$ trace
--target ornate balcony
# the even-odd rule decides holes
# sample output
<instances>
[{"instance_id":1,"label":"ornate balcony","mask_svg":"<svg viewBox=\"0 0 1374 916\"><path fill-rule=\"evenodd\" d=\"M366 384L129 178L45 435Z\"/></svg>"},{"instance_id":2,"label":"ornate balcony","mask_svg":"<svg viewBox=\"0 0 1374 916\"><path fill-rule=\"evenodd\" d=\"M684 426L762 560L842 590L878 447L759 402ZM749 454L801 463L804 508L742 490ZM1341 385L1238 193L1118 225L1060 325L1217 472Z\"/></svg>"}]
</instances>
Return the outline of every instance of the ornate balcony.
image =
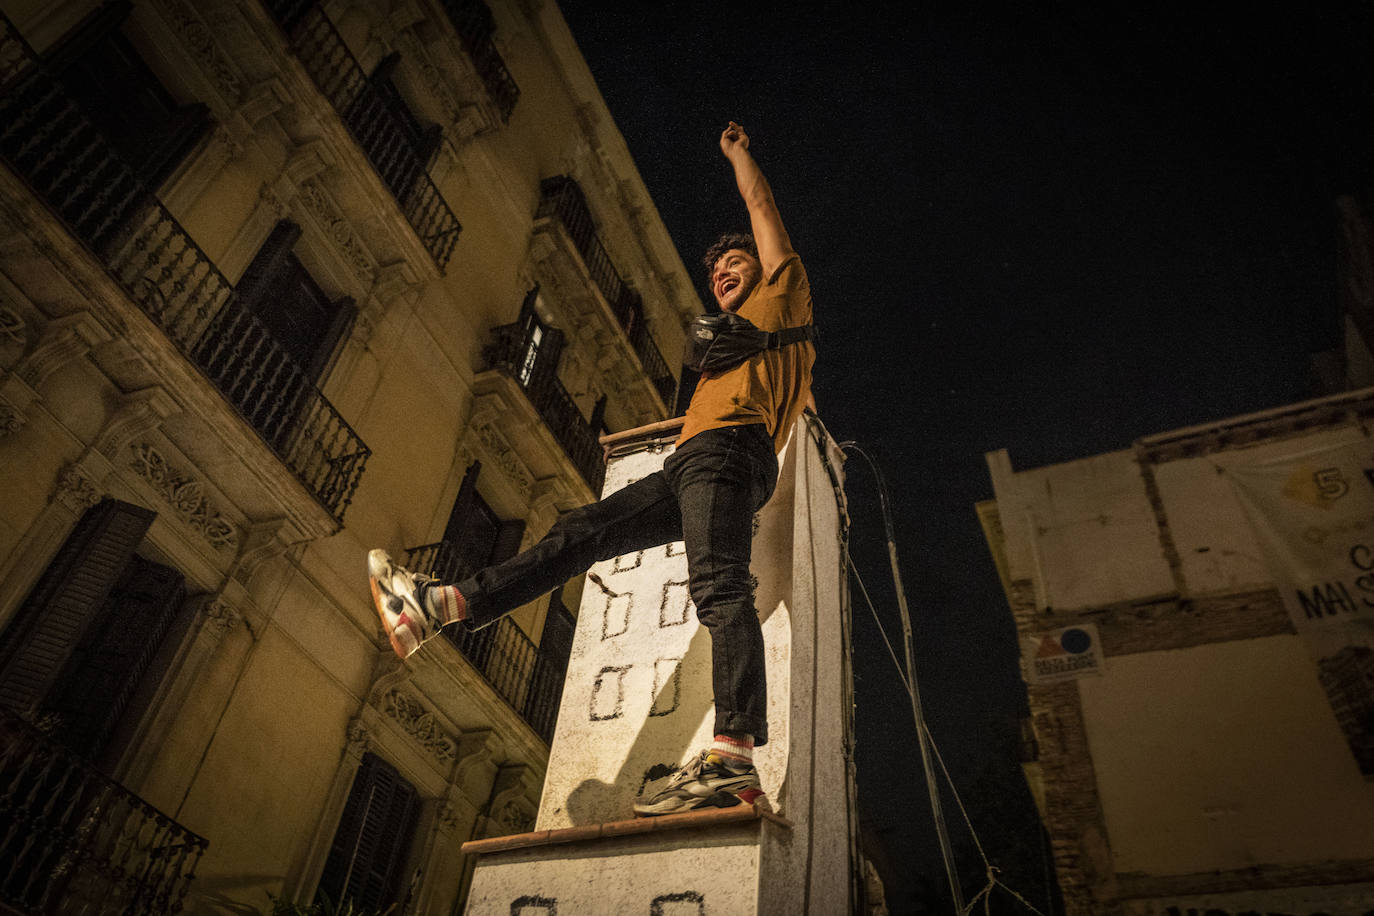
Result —
<instances>
[{"instance_id":1,"label":"ornate balcony","mask_svg":"<svg viewBox=\"0 0 1374 916\"><path fill-rule=\"evenodd\" d=\"M600 291L645 373L666 407L671 407L677 382L649 332L640 296L626 285L602 243L584 196L575 181L565 176L556 176L542 181L540 204L535 218L555 218L564 228L581 258L593 282Z\"/></svg>"},{"instance_id":2,"label":"ornate balcony","mask_svg":"<svg viewBox=\"0 0 1374 916\"><path fill-rule=\"evenodd\" d=\"M61 83L45 71L12 24L0 15L0 158L45 202L77 240L83 242L142 311L225 398L336 521L341 521L362 475L370 450L258 318L239 303L232 285L68 95Z\"/></svg>"},{"instance_id":3,"label":"ornate balcony","mask_svg":"<svg viewBox=\"0 0 1374 916\"><path fill-rule=\"evenodd\" d=\"M0 909L39 913L134 913L158 916L180 912L197 864L209 843L111 780L5 708L0 708Z\"/></svg>"},{"instance_id":4,"label":"ornate balcony","mask_svg":"<svg viewBox=\"0 0 1374 916\"><path fill-rule=\"evenodd\" d=\"M498 694L513 707L546 744L550 742L557 715L567 660L547 657L509 618L503 618L490 626L474 632L462 626L449 626L442 633L483 676ZM433 576L445 582L455 582L472 571L453 543L443 541L408 549L407 568Z\"/></svg>"},{"instance_id":5,"label":"ornate balcony","mask_svg":"<svg viewBox=\"0 0 1374 916\"><path fill-rule=\"evenodd\" d=\"M441 4L482 80L488 94L504 122L508 122L519 97L520 91L493 42L494 24L490 9L480 0L441 0Z\"/></svg>"},{"instance_id":6,"label":"ornate balcony","mask_svg":"<svg viewBox=\"0 0 1374 916\"><path fill-rule=\"evenodd\" d=\"M511 378L521 389L594 494L599 493L604 478L605 464L597 433L590 425L553 372L532 372L527 361L534 348L526 330L520 323L496 327L483 353L487 366Z\"/></svg>"},{"instance_id":7,"label":"ornate balcony","mask_svg":"<svg viewBox=\"0 0 1374 916\"><path fill-rule=\"evenodd\" d=\"M327 15L316 3L297 0L264 0L264 5L286 35L293 50L321 92L329 100L383 182L389 188L404 215L441 271L446 267L462 227L426 171L427 159L417 148L417 126L409 112L401 109L369 79Z\"/></svg>"}]
</instances>

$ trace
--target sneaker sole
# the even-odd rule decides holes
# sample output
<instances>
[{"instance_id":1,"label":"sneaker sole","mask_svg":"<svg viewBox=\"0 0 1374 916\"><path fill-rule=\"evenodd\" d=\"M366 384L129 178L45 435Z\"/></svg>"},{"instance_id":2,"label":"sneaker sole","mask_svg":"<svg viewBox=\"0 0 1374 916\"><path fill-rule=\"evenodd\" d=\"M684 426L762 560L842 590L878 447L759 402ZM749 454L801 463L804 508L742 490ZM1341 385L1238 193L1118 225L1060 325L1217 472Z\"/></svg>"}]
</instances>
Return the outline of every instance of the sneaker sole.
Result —
<instances>
[{"instance_id":1,"label":"sneaker sole","mask_svg":"<svg viewBox=\"0 0 1374 916\"><path fill-rule=\"evenodd\" d=\"M633 809L636 817L649 817L683 813L708 808L731 808L743 804L754 805L761 809L771 811L772 809L764 793L756 789L749 789L738 795L727 792L716 792L709 796L692 799L675 799L661 807L635 805ZM746 800L745 795L752 796Z\"/></svg>"},{"instance_id":2,"label":"sneaker sole","mask_svg":"<svg viewBox=\"0 0 1374 916\"><path fill-rule=\"evenodd\" d=\"M381 587L379 579L389 573L392 565L388 554L383 549L374 549L368 553L368 577L375 608L382 627L387 636L393 651L403 660L419 648L419 642L405 639L398 634L398 628L394 626L388 616L391 612L387 609L388 597Z\"/></svg>"}]
</instances>

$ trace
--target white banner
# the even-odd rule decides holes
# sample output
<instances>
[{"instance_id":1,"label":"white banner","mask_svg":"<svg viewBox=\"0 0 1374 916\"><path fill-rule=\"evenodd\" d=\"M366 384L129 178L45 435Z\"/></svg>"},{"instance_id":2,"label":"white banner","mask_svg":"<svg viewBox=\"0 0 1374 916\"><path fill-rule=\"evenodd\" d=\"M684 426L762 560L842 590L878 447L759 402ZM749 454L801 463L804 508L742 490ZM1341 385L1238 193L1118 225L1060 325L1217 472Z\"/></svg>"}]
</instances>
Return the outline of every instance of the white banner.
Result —
<instances>
[{"instance_id":1,"label":"white banner","mask_svg":"<svg viewBox=\"0 0 1374 916\"><path fill-rule=\"evenodd\" d=\"M1073 626L1024 637L1022 643L1022 656L1026 682L1032 684L1043 684L1089 676L1100 676L1102 672L1102 658L1096 626L1092 624L1080 624Z\"/></svg>"},{"instance_id":2,"label":"white banner","mask_svg":"<svg viewBox=\"0 0 1374 916\"><path fill-rule=\"evenodd\" d=\"M1231 467L1225 470L1252 524L1296 631L1304 638L1317 666L1319 678L1363 774L1374 777L1374 443L1365 440L1294 455L1260 465Z\"/></svg>"}]
</instances>

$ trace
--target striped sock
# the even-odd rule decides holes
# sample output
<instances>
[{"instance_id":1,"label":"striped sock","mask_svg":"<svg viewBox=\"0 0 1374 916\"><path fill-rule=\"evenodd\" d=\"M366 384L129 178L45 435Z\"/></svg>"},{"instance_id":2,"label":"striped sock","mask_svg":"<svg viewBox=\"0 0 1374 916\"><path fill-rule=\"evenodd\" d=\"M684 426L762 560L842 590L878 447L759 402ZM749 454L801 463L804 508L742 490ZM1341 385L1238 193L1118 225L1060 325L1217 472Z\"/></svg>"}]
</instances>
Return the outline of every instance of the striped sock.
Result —
<instances>
[{"instance_id":1,"label":"striped sock","mask_svg":"<svg viewBox=\"0 0 1374 916\"><path fill-rule=\"evenodd\" d=\"M467 618L466 601L456 586L431 585L425 588L423 598L430 613L440 621L440 626L464 620Z\"/></svg>"},{"instance_id":2,"label":"striped sock","mask_svg":"<svg viewBox=\"0 0 1374 916\"><path fill-rule=\"evenodd\" d=\"M730 766L737 768L752 766L752 759L754 741L751 735L743 734L739 735L717 734L709 748L709 755L716 758Z\"/></svg>"}]
</instances>

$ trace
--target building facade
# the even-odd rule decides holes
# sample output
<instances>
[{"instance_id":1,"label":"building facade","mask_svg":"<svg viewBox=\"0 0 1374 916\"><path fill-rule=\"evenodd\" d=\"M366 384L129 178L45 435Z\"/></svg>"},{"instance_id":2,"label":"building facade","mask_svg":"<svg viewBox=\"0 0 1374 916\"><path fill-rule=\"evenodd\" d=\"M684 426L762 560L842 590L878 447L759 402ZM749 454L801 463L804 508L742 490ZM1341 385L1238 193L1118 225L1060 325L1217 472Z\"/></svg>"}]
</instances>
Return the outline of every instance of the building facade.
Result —
<instances>
[{"instance_id":1,"label":"building facade","mask_svg":"<svg viewBox=\"0 0 1374 916\"><path fill-rule=\"evenodd\" d=\"M702 305L559 12L549 0L330 0L136 0L130 3L0 1L0 683L0 774L11 788L0 809L24 838L0 847L0 902L20 909L97 899L133 912L222 912L326 898L405 913L459 912L469 877L461 842L529 829L537 807L581 583L576 581L482 632L435 640L401 663L381 635L365 582L364 554L375 545L448 579L517 551L600 490L604 464L598 435L664 419L673 411L683 325Z\"/></svg>"},{"instance_id":2,"label":"building facade","mask_svg":"<svg viewBox=\"0 0 1374 916\"><path fill-rule=\"evenodd\" d=\"M1310 588L1296 592L1279 581L1258 524L1232 482L1242 472L1350 448L1363 455L1374 389L1365 389L1140 440L1130 449L1036 469L1014 469L1005 450L987 455L996 498L978 506L1021 642L1036 751L1024 766L1050 840L1068 914L1232 914L1268 912L1361 916L1374 911L1374 788L1369 743L1374 694L1370 648L1355 645L1319 658L1303 634L1304 616L1319 617ZM1328 509L1322 498L1352 495L1364 482L1358 471L1347 479L1316 463L1286 481L1283 495ZM1301 538L1361 557L1363 518L1347 529L1310 527ZM1360 620L1367 612L1356 598L1339 606L1339 617Z\"/></svg>"}]
</instances>

